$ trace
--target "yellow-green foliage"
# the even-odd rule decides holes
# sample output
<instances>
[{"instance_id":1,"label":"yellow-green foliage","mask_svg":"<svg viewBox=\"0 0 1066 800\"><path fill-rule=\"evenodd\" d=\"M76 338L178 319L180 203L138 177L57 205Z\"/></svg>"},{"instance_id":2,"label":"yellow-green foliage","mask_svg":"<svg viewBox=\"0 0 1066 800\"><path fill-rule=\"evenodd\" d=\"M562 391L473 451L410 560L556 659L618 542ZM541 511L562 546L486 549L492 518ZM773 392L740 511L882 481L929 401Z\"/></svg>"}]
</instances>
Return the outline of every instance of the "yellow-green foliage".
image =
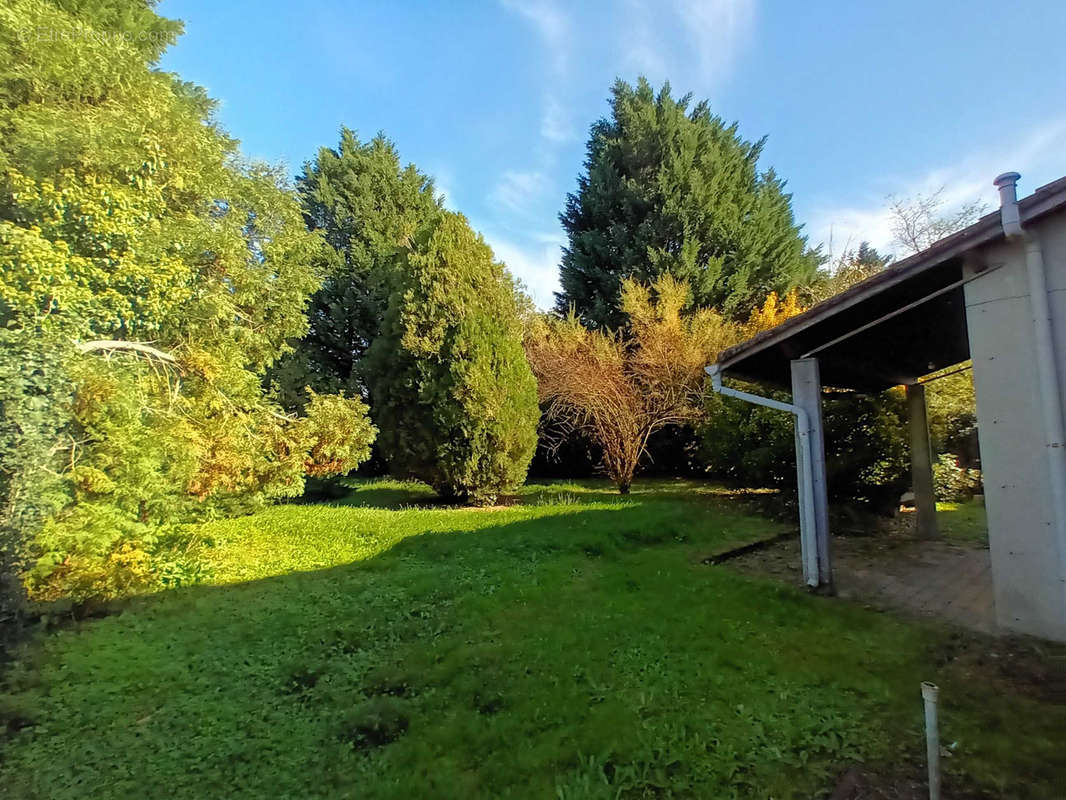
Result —
<instances>
[{"instance_id":1,"label":"yellow-green foliage","mask_svg":"<svg viewBox=\"0 0 1066 800\"><path fill-rule=\"evenodd\" d=\"M688 310L690 292L688 284L665 273L648 286L628 278L621 283L620 309L629 321L625 334L586 328L574 313L563 319L545 318L527 327L525 347L538 381L538 392L548 420L554 425L546 434L552 444L575 432L595 441L602 453L603 468L623 493L628 491L652 435L665 427L687 425L698 420L706 365L713 362L717 353L738 339L738 326L711 309Z\"/></svg>"},{"instance_id":2,"label":"yellow-green foliage","mask_svg":"<svg viewBox=\"0 0 1066 800\"><path fill-rule=\"evenodd\" d=\"M512 279L479 234L474 233L463 216L446 212L425 226L399 259L382 333L370 349L368 371L375 420L381 429L380 444L393 472L399 475L420 478L444 496L481 503L493 501L497 494L522 482L535 448L538 413L535 381L522 349L521 327Z\"/></svg>"},{"instance_id":3,"label":"yellow-green foliage","mask_svg":"<svg viewBox=\"0 0 1066 800\"><path fill-rule=\"evenodd\" d=\"M370 457L370 444L376 436L376 429L369 423L367 406L358 398L347 398L342 395L320 395L308 389L310 397L299 430L305 441L301 451L307 453L304 465L307 474L316 477L324 477L348 472L356 465Z\"/></svg>"},{"instance_id":4,"label":"yellow-green foliage","mask_svg":"<svg viewBox=\"0 0 1066 800\"><path fill-rule=\"evenodd\" d=\"M34 425L49 436L31 435L24 419L10 419L5 446L45 448L51 461L41 469L67 497L57 512L52 503L34 546L30 585L40 597L110 595L164 580L189 549L180 542L180 523L300 492L307 468L319 475L348 470L365 458L374 435L361 400L319 397L306 419L287 418L263 387L263 373L307 328L305 301L320 283L321 238L307 231L301 211L279 168L241 162L235 141L218 130L205 92L151 66L181 27L134 1L69 3L15 0L0 11L0 283L0 323L15 338L49 337L66 355L38 372L38 383L73 386L67 403L57 394ZM119 347L74 347L103 340L150 344L154 356ZM25 538L38 526L4 525L7 539ZM4 406L29 420L24 402ZM21 502L38 503L30 492Z\"/></svg>"}]
</instances>

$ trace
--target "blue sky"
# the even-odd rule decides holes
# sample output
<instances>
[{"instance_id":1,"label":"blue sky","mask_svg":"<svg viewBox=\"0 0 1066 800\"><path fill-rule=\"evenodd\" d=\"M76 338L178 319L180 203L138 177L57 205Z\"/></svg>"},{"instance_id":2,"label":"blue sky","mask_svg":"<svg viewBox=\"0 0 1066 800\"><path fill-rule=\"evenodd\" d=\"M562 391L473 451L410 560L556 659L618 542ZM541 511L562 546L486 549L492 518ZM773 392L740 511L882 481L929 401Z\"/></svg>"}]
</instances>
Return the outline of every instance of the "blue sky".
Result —
<instances>
[{"instance_id":1,"label":"blue sky","mask_svg":"<svg viewBox=\"0 0 1066 800\"><path fill-rule=\"evenodd\" d=\"M996 199L991 179L1008 168L1021 171L1023 194L1066 173L1066 3L1061 0L866 3L769 0L628 0L616 3L507 0L500 2L332 2L315 4L162 0L160 13L185 20L186 33L161 64L206 87L220 103L220 120L250 156L286 162L294 173L323 145L335 145L342 123L366 138L381 130L396 142L403 159L434 175L448 205L465 213L543 306L551 305L563 235L557 218L582 166L588 126L605 114L608 90L615 77L669 80L675 93L709 99L716 114L737 122L746 138L769 137L761 164L787 178L796 214L813 244L832 241L834 252L863 238L891 251L885 197L944 188L948 203Z\"/></svg>"}]
</instances>

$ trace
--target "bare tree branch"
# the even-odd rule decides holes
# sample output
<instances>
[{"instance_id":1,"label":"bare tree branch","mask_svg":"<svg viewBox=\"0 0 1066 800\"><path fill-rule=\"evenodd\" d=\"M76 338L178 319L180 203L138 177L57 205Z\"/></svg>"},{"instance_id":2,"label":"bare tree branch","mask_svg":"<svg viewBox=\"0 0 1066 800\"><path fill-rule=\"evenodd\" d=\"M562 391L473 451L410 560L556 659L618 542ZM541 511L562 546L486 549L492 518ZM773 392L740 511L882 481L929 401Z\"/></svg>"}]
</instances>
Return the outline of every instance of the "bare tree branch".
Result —
<instances>
[{"instance_id":1,"label":"bare tree branch","mask_svg":"<svg viewBox=\"0 0 1066 800\"><path fill-rule=\"evenodd\" d=\"M180 370L180 366L176 358L171 354L153 347L147 343L118 340L95 340L86 342L75 343L75 347L79 352L86 353L102 352L108 354L117 351L128 351L147 356L150 360L157 360ZM295 422L296 418L284 415L269 408L264 408L270 416L287 423ZM235 409L236 407L225 393L212 383L212 388Z\"/></svg>"},{"instance_id":2,"label":"bare tree branch","mask_svg":"<svg viewBox=\"0 0 1066 800\"><path fill-rule=\"evenodd\" d=\"M941 188L929 195L918 194L913 197L888 197L892 231L896 243L909 254L920 252L941 239L966 227L978 219L987 207L979 200L966 203L949 213L942 213L946 202L943 196L945 189Z\"/></svg>"},{"instance_id":3,"label":"bare tree branch","mask_svg":"<svg viewBox=\"0 0 1066 800\"><path fill-rule=\"evenodd\" d=\"M96 340L87 342L75 343L75 348L80 352L84 353L101 352L112 352L118 350L133 351L170 364L176 364L177 360L174 356L151 346L147 343L118 340Z\"/></svg>"}]
</instances>

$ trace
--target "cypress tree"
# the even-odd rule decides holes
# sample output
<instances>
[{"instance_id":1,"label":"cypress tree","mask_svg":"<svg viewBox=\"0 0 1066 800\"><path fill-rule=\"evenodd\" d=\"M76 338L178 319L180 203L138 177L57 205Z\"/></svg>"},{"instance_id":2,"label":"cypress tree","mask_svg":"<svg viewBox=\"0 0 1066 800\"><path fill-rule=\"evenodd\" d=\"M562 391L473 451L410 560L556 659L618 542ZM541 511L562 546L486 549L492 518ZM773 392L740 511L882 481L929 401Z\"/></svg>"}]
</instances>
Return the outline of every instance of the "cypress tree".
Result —
<instances>
[{"instance_id":1,"label":"cypress tree","mask_svg":"<svg viewBox=\"0 0 1066 800\"><path fill-rule=\"evenodd\" d=\"M321 232L328 245L322 268L325 280L311 299L308 311L309 330L292 354L271 375L280 385L284 404L299 407L304 401L306 384L319 391L345 390L362 394L365 389L358 365L380 328L387 297L387 280L397 250L428 219L440 212L432 179L411 164L402 167L395 145L381 133L363 144L352 130L344 127L337 148L321 147L314 161L306 164L297 180L297 188L309 229Z\"/></svg>"},{"instance_id":2,"label":"cypress tree","mask_svg":"<svg viewBox=\"0 0 1066 800\"><path fill-rule=\"evenodd\" d=\"M615 327L624 322L617 309L621 281L628 277L651 283L665 271L690 284L695 305L715 307L741 320L773 290L780 295L812 279L821 257L810 250L793 219L790 196L772 169L760 174L757 164L764 142L747 142L738 135L736 123L726 126L702 101L689 110L690 95L674 100L667 83L657 95L643 77L634 88L620 79L612 88L611 115L592 125L584 171L560 218L570 239L562 261L557 307L563 314L573 307L585 323L598 327Z\"/></svg>"},{"instance_id":3,"label":"cypress tree","mask_svg":"<svg viewBox=\"0 0 1066 800\"><path fill-rule=\"evenodd\" d=\"M442 497L475 503L488 503L523 480L534 451L539 414L536 383L523 351L516 291L513 280L480 235L473 232L461 214L443 212L417 232L408 248L398 257L383 326L367 357L374 418L380 429L379 443L393 474L417 478L431 485Z\"/></svg>"}]
</instances>

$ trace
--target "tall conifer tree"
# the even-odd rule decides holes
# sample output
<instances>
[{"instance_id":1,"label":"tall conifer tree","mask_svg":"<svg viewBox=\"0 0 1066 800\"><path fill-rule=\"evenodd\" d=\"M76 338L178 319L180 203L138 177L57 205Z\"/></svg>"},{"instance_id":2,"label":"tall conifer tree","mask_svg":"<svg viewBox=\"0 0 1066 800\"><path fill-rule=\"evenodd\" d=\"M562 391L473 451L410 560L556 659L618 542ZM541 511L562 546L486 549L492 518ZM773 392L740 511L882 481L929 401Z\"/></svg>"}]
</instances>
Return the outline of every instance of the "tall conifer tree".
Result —
<instances>
[{"instance_id":1,"label":"tall conifer tree","mask_svg":"<svg viewBox=\"0 0 1066 800\"><path fill-rule=\"evenodd\" d=\"M363 144L349 128L342 128L338 148L322 148L313 162L306 164L296 184L309 228L323 233L329 247L325 261L323 284L311 300L308 312L309 330L296 349L273 374L282 386L285 403L302 405L305 384L321 391L364 391L364 385L357 366L379 330L387 300L387 285L395 254L424 222L440 212L432 180L410 163L404 168L394 145L381 133Z\"/></svg>"},{"instance_id":2,"label":"tall conifer tree","mask_svg":"<svg viewBox=\"0 0 1066 800\"><path fill-rule=\"evenodd\" d=\"M809 249L792 214L790 196L772 169L761 173L757 164L764 141L747 142L738 135L736 124L726 126L702 101L689 110L690 96L674 99L667 84L657 94L643 77L634 87L619 79L612 88L611 115L593 125L587 147L586 168L560 219L570 239L561 264L562 291L557 294L557 308L565 314L572 306L586 323L599 327L614 327L624 322L617 309L621 281L629 277L649 283L667 271L690 285L695 305L716 307L740 319L774 290L780 295L812 279L821 258Z\"/></svg>"},{"instance_id":3,"label":"tall conifer tree","mask_svg":"<svg viewBox=\"0 0 1066 800\"><path fill-rule=\"evenodd\" d=\"M503 265L495 260L491 249L459 213L443 212L419 231L397 262L384 324L368 355L373 415L381 431L379 442L393 474L417 478L431 485L442 496L475 503L492 502L499 493L522 483L536 445L538 416L537 385L524 353L516 287Z\"/></svg>"}]
</instances>

